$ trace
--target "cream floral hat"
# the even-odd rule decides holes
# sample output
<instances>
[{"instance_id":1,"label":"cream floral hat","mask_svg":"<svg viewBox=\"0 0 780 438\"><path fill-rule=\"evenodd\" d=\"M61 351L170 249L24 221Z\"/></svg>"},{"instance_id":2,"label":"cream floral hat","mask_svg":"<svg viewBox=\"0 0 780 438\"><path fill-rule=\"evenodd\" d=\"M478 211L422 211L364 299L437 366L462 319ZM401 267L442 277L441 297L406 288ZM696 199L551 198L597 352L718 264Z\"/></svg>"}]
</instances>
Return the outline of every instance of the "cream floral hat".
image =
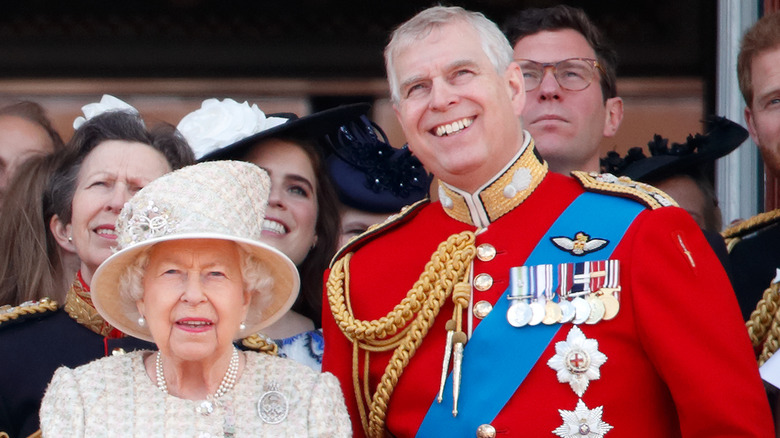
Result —
<instances>
[{"instance_id":1,"label":"cream floral hat","mask_svg":"<svg viewBox=\"0 0 780 438\"><path fill-rule=\"evenodd\" d=\"M116 222L118 251L102 263L94 275L91 287L92 300L99 313L112 325L125 333L141 339L152 341L148 326L139 326L137 322L140 315L133 300L120 294L119 289L120 278L143 251L160 242L185 239L215 239L232 241L263 262L272 280L271 290L264 293L263 299L254 293L245 322L246 328L238 333L237 337L244 337L257 332L273 323L289 310L298 295L299 279L297 269L291 260L278 250L260 241L261 229L270 189L270 178L264 170L251 163L234 161L212 161L186 167L158 178L136 193L123 208Z\"/></svg>"}]
</instances>

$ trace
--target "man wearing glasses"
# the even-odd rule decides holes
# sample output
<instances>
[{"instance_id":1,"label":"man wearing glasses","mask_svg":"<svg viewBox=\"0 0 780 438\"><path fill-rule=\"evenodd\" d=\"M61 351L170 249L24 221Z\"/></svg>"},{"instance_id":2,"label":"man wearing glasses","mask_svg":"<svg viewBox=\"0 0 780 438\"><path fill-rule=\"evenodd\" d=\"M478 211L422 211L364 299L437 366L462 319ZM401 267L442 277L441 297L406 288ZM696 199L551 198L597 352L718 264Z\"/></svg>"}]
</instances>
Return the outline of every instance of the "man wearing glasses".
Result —
<instances>
[{"instance_id":1,"label":"man wearing glasses","mask_svg":"<svg viewBox=\"0 0 780 438\"><path fill-rule=\"evenodd\" d=\"M599 171L599 145L602 138L614 136L623 118L623 103L616 90L616 52L605 43L603 36L582 10L563 5L548 8L524 10L508 20L504 25L503 31L514 48L514 57L522 69L527 97L522 115L525 126L534 138L538 149L553 171L567 175L574 170Z\"/></svg>"}]
</instances>

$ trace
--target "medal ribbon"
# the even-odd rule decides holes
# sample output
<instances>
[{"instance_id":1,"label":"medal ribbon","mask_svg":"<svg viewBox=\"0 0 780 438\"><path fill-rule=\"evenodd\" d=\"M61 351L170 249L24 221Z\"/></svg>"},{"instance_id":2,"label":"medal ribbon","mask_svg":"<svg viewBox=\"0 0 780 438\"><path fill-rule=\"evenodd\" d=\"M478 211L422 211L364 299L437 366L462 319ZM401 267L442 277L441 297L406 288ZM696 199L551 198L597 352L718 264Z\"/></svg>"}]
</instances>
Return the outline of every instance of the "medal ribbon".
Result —
<instances>
[{"instance_id":1,"label":"medal ribbon","mask_svg":"<svg viewBox=\"0 0 780 438\"><path fill-rule=\"evenodd\" d=\"M528 326L518 329L511 326L506 319L507 311L511 301L507 297L511 292L508 288L486 318L480 322L465 347L461 371L460 397L457 417L453 417L453 399L446 396L440 404L435 397L415 437L438 437L445 431L448 437L471 438L480 425L492 422L517 390L560 328L561 324ZM586 192L576 198L552 225L523 264L529 266L547 263L552 264L579 262L586 260L608 259L635 218L645 208L640 204L628 199ZM590 235L608 240L608 244L599 250L577 256L561 250L552 243L551 238L558 236L573 236L580 230L587 230ZM452 394L452 372L447 379L444 394ZM517 413L517 415L531 415L528 413Z\"/></svg>"},{"instance_id":2,"label":"medal ribbon","mask_svg":"<svg viewBox=\"0 0 780 438\"><path fill-rule=\"evenodd\" d=\"M605 260L591 262L591 271L590 288L591 292L595 292L599 291L603 286L604 288L606 282L608 273L607 270L607 261Z\"/></svg>"}]
</instances>

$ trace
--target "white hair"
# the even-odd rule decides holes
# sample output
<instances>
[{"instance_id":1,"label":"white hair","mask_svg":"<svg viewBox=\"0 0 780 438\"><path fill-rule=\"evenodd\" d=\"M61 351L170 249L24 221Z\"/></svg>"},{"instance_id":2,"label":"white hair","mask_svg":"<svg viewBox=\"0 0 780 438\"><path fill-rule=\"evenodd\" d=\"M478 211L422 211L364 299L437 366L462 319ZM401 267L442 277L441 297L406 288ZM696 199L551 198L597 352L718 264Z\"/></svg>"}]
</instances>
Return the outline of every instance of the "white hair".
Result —
<instances>
[{"instance_id":1,"label":"white hair","mask_svg":"<svg viewBox=\"0 0 780 438\"><path fill-rule=\"evenodd\" d=\"M271 292L274 281L270 274L268 269L263 261L256 257L242 244L236 244L235 246L239 253L244 291L249 291L251 296L250 312L261 312L271 300ZM120 301L122 305L122 310L132 322L141 316L135 303L142 299L144 293L143 280L149 261L149 255L154 244L141 252L132 263L128 265L125 271L120 277L119 288ZM256 319L263 315L255 315Z\"/></svg>"},{"instance_id":2,"label":"white hair","mask_svg":"<svg viewBox=\"0 0 780 438\"><path fill-rule=\"evenodd\" d=\"M483 50L498 73L503 73L509 66L513 59L513 50L511 45L495 23L487 18L481 13L468 11L460 7L453 7L435 6L421 12L401 25L392 33L390 41L386 47L384 52L387 75L392 101L397 104L400 100L400 87L394 67L394 59L403 50L411 46L417 41L426 37L436 28L458 21L464 22L472 26L480 38L481 45Z\"/></svg>"}]
</instances>

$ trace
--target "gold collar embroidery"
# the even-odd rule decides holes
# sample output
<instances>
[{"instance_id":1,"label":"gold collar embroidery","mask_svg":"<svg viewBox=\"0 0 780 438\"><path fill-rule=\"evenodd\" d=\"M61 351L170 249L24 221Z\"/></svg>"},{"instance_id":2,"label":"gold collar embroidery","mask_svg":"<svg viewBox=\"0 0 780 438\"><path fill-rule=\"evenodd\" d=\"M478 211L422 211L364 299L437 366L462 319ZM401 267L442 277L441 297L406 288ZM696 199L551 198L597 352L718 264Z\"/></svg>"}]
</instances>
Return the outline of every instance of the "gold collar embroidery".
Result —
<instances>
[{"instance_id":1,"label":"gold collar embroidery","mask_svg":"<svg viewBox=\"0 0 780 438\"><path fill-rule=\"evenodd\" d=\"M460 190L443 182L439 182L439 197L442 207L449 216L461 222L483 228L521 204L531 194L544 178L548 170L548 165L536 154L533 139L526 132L526 141L523 149L513 163L501 172L483 188L472 194Z\"/></svg>"},{"instance_id":2,"label":"gold collar embroidery","mask_svg":"<svg viewBox=\"0 0 780 438\"><path fill-rule=\"evenodd\" d=\"M64 309L70 316L80 324L86 327L92 331L104 337L109 337L114 328L100 316L92 304L91 293L83 288L78 274L72 284L67 294Z\"/></svg>"}]
</instances>

